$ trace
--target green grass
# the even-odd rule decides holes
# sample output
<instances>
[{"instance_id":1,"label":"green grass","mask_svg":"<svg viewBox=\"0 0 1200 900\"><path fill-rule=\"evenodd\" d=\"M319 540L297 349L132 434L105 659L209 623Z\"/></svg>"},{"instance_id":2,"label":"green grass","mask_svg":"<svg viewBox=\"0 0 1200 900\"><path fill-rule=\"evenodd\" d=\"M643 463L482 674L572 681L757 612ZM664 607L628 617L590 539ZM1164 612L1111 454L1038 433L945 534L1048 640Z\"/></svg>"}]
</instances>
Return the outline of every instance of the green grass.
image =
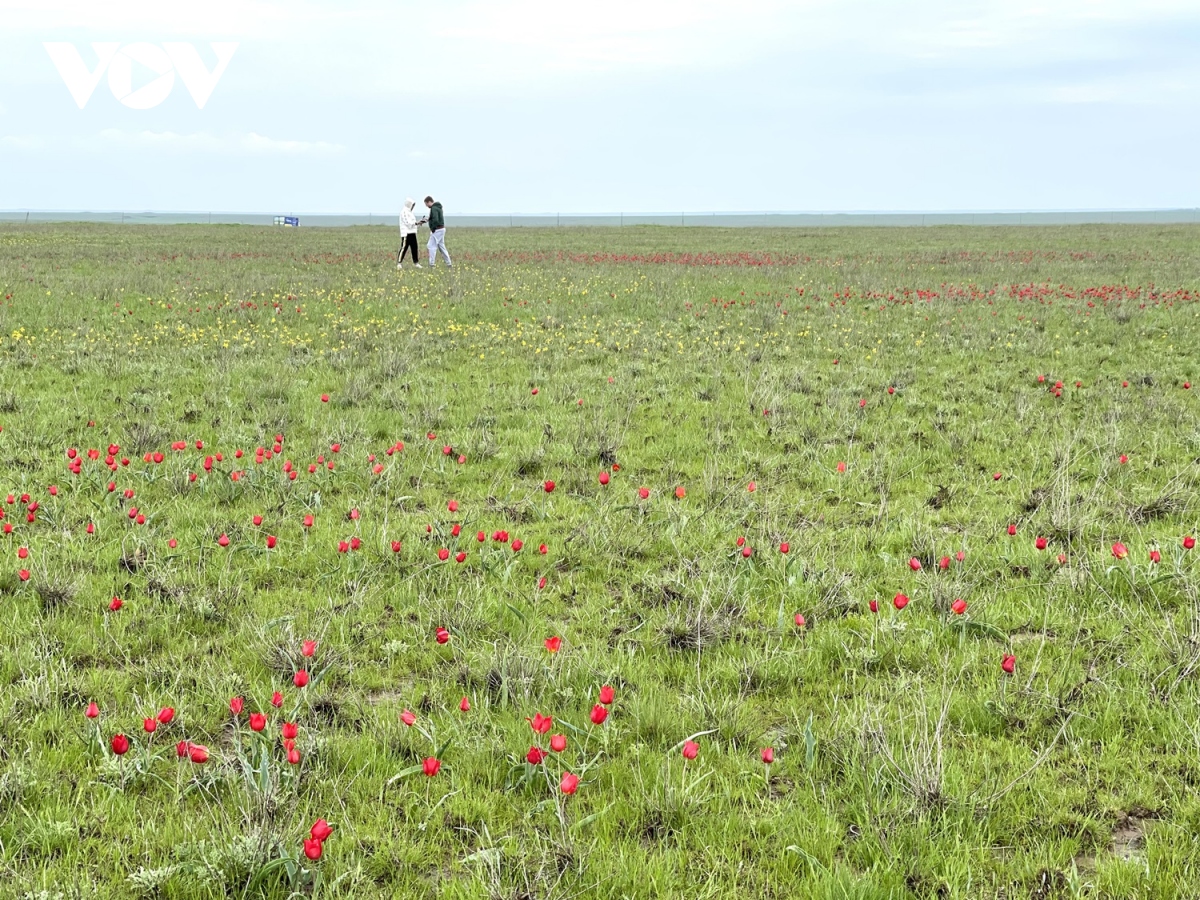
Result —
<instances>
[{"instance_id":1,"label":"green grass","mask_svg":"<svg viewBox=\"0 0 1200 900\"><path fill-rule=\"evenodd\" d=\"M1200 608L1195 557L1180 541L1199 527L1200 391L1182 387L1200 376L1200 229L1191 227L815 230L603 229L450 233L455 271L394 271L392 229L0 227L0 499L13 534L0 537L0 896L217 898L231 896L582 898L667 897L1173 897L1199 894ZM569 747L536 768L524 762L535 712L550 715ZM304 860L301 842L318 816L335 827L318 864ZM587 721L602 684L616 689L607 722ZM285 763L282 721L297 722L300 764ZM178 713L148 741L141 721L168 705ZM207 763L177 762L179 740L206 745ZM474 535L500 530L526 544L520 552ZM432 779L412 770L437 749L443 766ZM576 795L557 791L563 770L582 776ZM251 710L271 714L261 737L246 726ZM118 731L133 744L120 761L108 749ZM115 475L103 463L109 443L121 446ZM280 432L283 454L254 463ZM68 447L84 456L79 476L68 471ZM315 677L299 691L292 674L304 665ZM701 746L690 762L679 749L690 736ZM40 505L28 523L22 492ZM236 726L229 698L246 698Z\"/></svg>"}]
</instances>

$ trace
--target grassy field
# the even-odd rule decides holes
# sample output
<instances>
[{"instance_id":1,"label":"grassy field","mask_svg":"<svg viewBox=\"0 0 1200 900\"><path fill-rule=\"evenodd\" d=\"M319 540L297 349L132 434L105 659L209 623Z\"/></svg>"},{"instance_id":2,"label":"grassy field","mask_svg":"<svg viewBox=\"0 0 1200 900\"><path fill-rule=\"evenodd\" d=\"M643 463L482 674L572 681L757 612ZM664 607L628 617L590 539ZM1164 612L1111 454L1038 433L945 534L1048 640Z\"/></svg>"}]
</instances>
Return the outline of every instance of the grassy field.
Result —
<instances>
[{"instance_id":1,"label":"grassy field","mask_svg":"<svg viewBox=\"0 0 1200 900\"><path fill-rule=\"evenodd\" d=\"M394 230L60 226L0 228L0 604L0 896L40 898L400 897L503 898L1168 898L1200 895L1200 602L1194 549L1200 506L1200 227L992 229L450 231L455 270L396 272ZM310 836L318 818L333 826L323 842Z\"/></svg>"}]
</instances>

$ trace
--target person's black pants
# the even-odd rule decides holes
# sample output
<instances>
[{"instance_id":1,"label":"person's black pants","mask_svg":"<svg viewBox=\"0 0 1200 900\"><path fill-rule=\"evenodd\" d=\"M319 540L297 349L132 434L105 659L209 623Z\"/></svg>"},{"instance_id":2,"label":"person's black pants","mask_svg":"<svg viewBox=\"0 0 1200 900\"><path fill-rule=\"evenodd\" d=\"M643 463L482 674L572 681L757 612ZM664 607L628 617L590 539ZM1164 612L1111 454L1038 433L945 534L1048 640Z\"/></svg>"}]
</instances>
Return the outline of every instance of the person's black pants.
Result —
<instances>
[{"instance_id":1,"label":"person's black pants","mask_svg":"<svg viewBox=\"0 0 1200 900\"><path fill-rule=\"evenodd\" d=\"M417 242L415 233L410 233L406 235L398 257L398 263L402 263L406 253L411 251L412 259L413 263L419 263Z\"/></svg>"}]
</instances>

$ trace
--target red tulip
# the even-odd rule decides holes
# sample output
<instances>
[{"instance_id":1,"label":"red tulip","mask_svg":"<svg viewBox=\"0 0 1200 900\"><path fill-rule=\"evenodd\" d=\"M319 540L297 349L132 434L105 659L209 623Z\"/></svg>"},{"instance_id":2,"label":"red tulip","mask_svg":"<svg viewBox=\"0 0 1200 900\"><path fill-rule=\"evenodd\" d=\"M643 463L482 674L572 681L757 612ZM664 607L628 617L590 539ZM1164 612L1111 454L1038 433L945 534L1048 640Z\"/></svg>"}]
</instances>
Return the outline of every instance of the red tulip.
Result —
<instances>
[{"instance_id":1,"label":"red tulip","mask_svg":"<svg viewBox=\"0 0 1200 900\"><path fill-rule=\"evenodd\" d=\"M309 673L304 669L299 669L294 675L293 679L294 685L298 688L303 688L309 684Z\"/></svg>"},{"instance_id":2,"label":"red tulip","mask_svg":"<svg viewBox=\"0 0 1200 900\"><path fill-rule=\"evenodd\" d=\"M766 747L761 750L761 758L764 764L769 765L775 763L773 747Z\"/></svg>"},{"instance_id":3,"label":"red tulip","mask_svg":"<svg viewBox=\"0 0 1200 900\"><path fill-rule=\"evenodd\" d=\"M235 716L240 715L243 710L244 704L243 698L239 697L232 697L229 703L230 712Z\"/></svg>"},{"instance_id":4,"label":"red tulip","mask_svg":"<svg viewBox=\"0 0 1200 900\"><path fill-rule=\"evenodd\" d=\"M393 553L399 553L402 547L402 543L400 541L394 540L391 543L391 549Z\"/></svg>"},{"instance_id":5,"label":"red tulip","mask_svg":"<svg viewBox=\"0 0 1200 900\"><path fill-rule=\"evenodd\" d=\"M515 552L519 552L524 546L523 542L519 539L514 539L511 545L511 549Z\"/></svg>"},{"instance_id":6,"label":"red tulip","mask_svg":"<svg viewBox=\"0 0 1200 900\"><path fill-rule=\"evenodd\" d=\"M1119 456L1119 463L1123 465L1128 462L1128 456L1124 454Z\"/></svg>"},{"instance_id":7,"label":"red tulip","mask_svg":"<svg viewBox=\"0 0 1200 900\"><path fill-rule=\"evenodd\" d=\"M780 553L785 555L790 552L790 545L787 541L780 544L779 549Z\"/></svg>"},{"instance_id":8,"label":"red tulip","mask_svg":"<svg viewBox=\"0 0 1200 900\"><path fill-rule=\"evenodd\" d=\"M644 487L640 487L638 490L638 495L641 500L645 500L649 498L650 492L648 488Z\"/></svg>"},{"instance_id":9,"label":"red tulip","mask_svg":"<svg viewBox=\"0 0 1200 900\"><path fill-rule=\"evenodd\" d=\"M543 716L541 713L536 713L532 719L526 718L535 732L541 734L545 734L552 728L553 722L552 718Z\"/></svg>"},{"instance_id":10,"label":"red tulip","mask_svg":"<svg viewBox=\"0 0 1200 900\"><path fill-rule=\"evenodd\" d=\"M287 751L287 762L291 765L298 765L301 760L301 756L298 750L293 747Z\"/></svg>"},{"instance_id":11,"label":"red tulip","mask_svg":"<svg viewBox=\"0 0 1200 900\"><path fill-rule=\"evenodd\" d=\"M114 612L122 608L123 602L120 597L114 596L110 601L109 606L109 610Z\"/></svg>"},{"instance_id":12,"label":"red tulip","mask_svg":"<svg viewBox=\"0 0 1200 900\"><path fill-rule=\"evenodd\" d=\"M333 832L332 827L323 818L319 818L313 825L310 830L310 837L319 842L325 842Z\"/></svg>"},{"instance_id":13,"label":"red tulip","mask_svg":"<svg viewBox=\"0 0 1200 900\"><path fill-rule=\"evenodd\" d=\"M441 761L433 757L429 757L424 760L423 765L424 774L429 777L437 776L441 766Z\"/></svg>"},{"instance_id":14,"label":"red tulip","mask_svg":"<svg viewBox=\"0 0 1200 900\"><path fill-rule=\"evenodd\" d=\"M303 517L302 523L303 527L308 528L313 527L314 521L313 515L309 514Z\"/></svg>"},{"instance_id":15,"label":"red tulip","mask_svg":"<svg viewBox=\"0 0 1200 900\"><path fill-rule=\"evenodd\" d=\"M601 687L599 693L599 702L606 705L610 705L614 702L615 694L614 690L611 686L606 684Z\"/></svg>"},{"instance_id":16,"label":"red tulip","mask_svg":"<svg viewBox=\"0 0 1200 900\"><path fill-rule=\"evenodd\" d=\"M922 567L920 560L915 557L911 557L908 562L909 568L913 571L920 571Z\"/></svg>"},{"instance_id":17,"label":"red tulip","mask_svg":"<svg viewBox=\"0 0 1200 900\"><path fill-rule=\"evenodd\" d=\"M897 593L893 600L894 607L898 610L904 609L910 601L910 598L906 595L902 593Z\"/></svg>"},{"instance_id":18,"label":"red tulip","mask_svg":"<svg viewBox=\"0 0 1200 900\"><path fill-rule=\"evenodd\" d=\"M298 726L296 723L288 722L284 722L281 726L281 736L286 741L294 741L298 735Z\"/></svg>"},{"instance_id":19,"label":"red tulip","mask_svg":"<svg viewBox=\"0 0 1200 900\"><path fill-rule=\"evenodd\" d=\"M438 644L446 644L450 638L450 633L445 627L440 627L436 630L435 637Z\"/></svg>"},{"instance_id":20,"label":"red tulip","mask_svg":"<svg viewBox=\"0 0 1200 900\"><path fill-rule=\"evenodd\" d=\"M1015 656L1008 654L1003 657L1001 665L1002 670L1007 674L1013 674L1015 667Z\"/></svg>"},{"instance_id":21,"label":"red tulip","mask_svg":"<svg viewBox=\"0 0 1200 900\"><path fill-rule=\"evenodd\" d=\"M961 615L966 611L967 605L965 601L960 598L954 600L951 606L951 610L957 615Z\"/></svg>"},{"instance_id":22,"label":"red tulip","mask_svg":"<svg viewBox=\"0 0 1200 900\"><path fill-rule=\"evenodd\" d=\"M874 599L868 602L869 608L872 613L878 613L878 601Z\"/></svg>"},{"instance_id":23,"label":"red tulip","mask_svg":"<svg viewBox=\"0 0 1200 900\"><path fill-rule=\"evenodd\" d=\"M322 403L328 403L329 401L329 395L327 394L321 394L320 399Z\"/></svg>"},{"instance_id":24,"label":"red tulip","mask_svg":"<svg viewBox=\"0 0 1200 900\"><path fill-rule=\"evenodd\" d=\"M143 725L144 730L147 734L151 734L155 732L158 726L158 721L154 718L144 718Z\"/></svg>"},{"instance_id":25,"label":"red tulip","mask_svg":"<svg viewBox=\"0 0 1200 900\"><path fill-rule=\"evenodd\" d=\"M323 851L323 843L319 840L310 838L303 841L303 849L306 857L312 861L316 861L320 859ZM323 395L323 403L328 401Z\"/></svg>"},{"instance_id":26,"label":"red tulip","mask_svg":"<svg viewBox=\"0 0 1200 900\"><path fill-rule=\"evenodd\" d=\"M750 481L747 486L747 490L752 493L756 491L757 485L755 481Z\"/></svg>"},{"instance_id":27,"label":"red tulip","mask_svg":"<svg viewBox=\"0 0 1200 900\"><path fill-rule=\"evenodd\" d=\"M30 579L31 575L30 571L27 569L19 569L18 572L18 577L20 581L27 581Z\"/></svg>"},{"instance_id":28,"label":"red tulip","mask_svg":"<svg viewBox=\"0 0 1200 900\"><path fill-rule=\"evenodd\" d=\"M89 703L89 704L85 711L85 716L90 719L96 719L99 715L99 707L94 701Z\"/></svg>"},{"instance_id":29,"label":"red tulip","mask_svg":"<svg viewBox=\"0 0 1200 900\"><path fill-rule=\"evenodd\" d=\"M741 553L742 557L747 559L751 557L753 553L753 548L749 546L742 547Z\"/></svg>"},{"instance_id":30,"label":"red tulip","mask_svg":"<svg viewBox=\"0 0 1200 900\"><path fill-rule=\"evenodd\" d=\"M696 758L700 749L698 744L690 740L685 742L682 748L682 754L685 759L692 760Z\"/></svg>"},{"instance_id":31,"label":"red tulip","mask_svg":"<svg viewBox=\"0 0 1200 900\"><path fill-rule=\"evenodd\" d=\"M449 549L445 548L440 548L437 553L438 559L441 561L445 561L450 557L450 553Z\"/></svg>"},{"instance_id":32,"label":"red tulip","mask_svg":"<svg viewBox=\"0 0 1200 900\"><path fill-rule=\"evenodd\" d=\"M266 538L266 545L268 549L272 549L276 547L277 543L277 538L273 535L268 535Z\"/></svg>"},{"instance_id":33,"label":"red tulip","mask_svg":"<svg viewBox=\"0 0 1200 900\"><path fill-rule=\"evenodd\" d=\"M557 753L563 752L567 746L567 738L561 734L556 734L550 737L550 746L553 751Z\"/></svg>"},{"instance_id":34,"label":"red tulip","mask_svg":"<svg viewBox=\"0 0 1200 900\"><path fill-rule=\"evenodd\" d=\"M599 473L598 480L601 485L608 485L610 481L610 477L609 472L603 471Z\"/></svg>"},{"instance_id":35,"label":"red tulip","mask_svg":"<svg viewBox=\"0 0 1200 900\"><path fill-rule=\"evenodd\" d=\"M113 753L118 756L121 756L128 752L130 745L128 739L124 734L118 733L111 738L111 748Z\"/></svg>"},{"instance_id":36,"label":"red tulip","mask_svg":"<svg viewBox=\"0 0 1200 900\"><path fill-rule=\"evenodd\" d=\"M939 559L938 564L940 570L945 571L949 569L951 560L948 556L944 556Z\"/></svg>"},{"instance_id":37,"label":"red tulip","mask_svg":"<svg viewBox=\"0 0 1200 900\"><path fill-rule=\"evenodd\" d=\"M316 651L317 642L313 640L305 640L302 644L301 652L304 657L312 657Z\"/></svg>"},{"instance_id":38,"label":"red tulip","mask_svg":"<svg viewBox=\"0 0 1200 900\"><path fill-rule=\"evenodd\" d=\"M249 715L249 726L253 732L259 732L263 731L267 723L267 718L265 714L256 712Z\"/></svg>"},{"instance_id":39,"label":"red tulip","mask_svg":"<svg viewBox=\"0 0 1200 900\"><path fill-rule=\"evenodd\" d=\"M568 772L564 772L561 779L560 785L560 789L563 794L571 795L576 793L579 782L578 776Z\"/></svg>"},{"instance_id":40,"label":"red tulip","mask_svg":"<svg viewBox=\"0 0 1200 900\"><path fill-rule=\"evenodd\" d=\"M804 616L800 613L796 613L794 617L794 621L796 626L801 629L805 628L806 624L806 620Z\"/></svg>"},{"instance_id":41,"label":"red tulip","mask_svg":"<svg viewBox=\"0 0 1200 900\"><path fill-rule=\"evenodd\" d=\"M1015 536L1017 532L1017 526L1014 524L1008 524L1007 531L1010 536Z\"/></svg>"},{"instance_id":42,"label":"red tulip","mask_svg":"<svg viewBox=\"0 0 1200 900\"><path fill-rule=\"evenodd\" d=\"M459 707L462 712L467 712L471 709L471 705L468 698L465 695L460 702Z\"/></svg>"},{"instance_id":43,"label":"red tulip","mask_svg":"<svg viewBox=\"0 0 1200 900\"><path fill-rule=\"evenodd\" d=\"M17 553L18 558L22 560L28 558L29 554L28 548L24 547L19 547Z\"/></svg>"},{"instance_id":44,"label":"red tulip","mask_svg":"<svg viewBox=\"0 0 1200 900\"><path fill-rule=\"evenodd\" d=\"M836 471L840 474L844 474L846 471L846 463L843 461L839 461L836 466Z\"/></svg>"},{"instance_id":45,"label":"red tulip","mask_svg":"<svg viewBox=\"0 0 1200 900\"><path fill-rule=\"evenodd\" d=\"M404 709L400 715L401 720L407 727L412 727L416 720L416 715L407 709Z\"/></svg>"},{"instance_id":46,"label":"red tulip","mask_svg":"<svg viewBox=\"0 0 1200 900\"><path fill-rule=\"evenodd\" d=\"M548 553L548 549L547 544L543 543L538 546L538 553L541 555L545 555Z\"/></svg>"},{"instance_id":47,"label":"red tulip","mask_svg":"<svg viewBox=\"0 0 1200 900\"><path fill-rule=\"evenodd\" d=\"M531 395L535 396L539 394L539 389L535 386L531 391Z\"/></svg>"},{"instance_id":48,"label":"red tulip","mask_svg":"<svg viewBox=\"0 0 1200 900\"><path fill-rule=\"evenodd\" d=\"M1002 473L998 472L996 472L993 476L993 480L995 481L999 481L1002 477Z\"/></svg>"},{"instance_id":49,"label":"red tulip","mask_svg":"<svg viewBox=\"0 0 1200 900\"><path fill-rule=\"evenodd\" d=\"M549 494L553 492L556 486L555 482L551 480L545 481L543 486L545 493Z\"/></svg>"},{"instance_id":50,"label":"red tulip","mask_svg":"<svg viewBox=\"0 0 1200 900\"><path fill-rule=\"evenodd\" d=\"M608 710L604 705L596 704L591 711L590 718L594 725L601 725L606 719L608 715Z\"/></svg>"},{"instance_id":51,"label":"red tulip","mask_svg":"<svg viewBox=\"0 0 1200 900\"><path fill-rule=\"evenodd\" d=\"M272 695L271 702L272 706L278 709L282 707L284 698L280 692L276 691Z\"/></svg>"},{"instance_id":52,"label":"red tulip","mask_svg":"<svg viewBox=\"0 0 1200 900\"><path fill-rule=\"evenodd\" d=\"M540 748L536 746L531 746L526 756L526 761L531 765L535 766L541 764L545 757L545 752Z\"/></svg>"},{"instance_id":53,"label":"red tulip","mask_svg":"<svg viewBox=\"0 0 1200 900\"><path fill-rule=\"evenodd\" d=\"M961 550L956 553L955 557L956 561L962 563L965 559L965 552Z\"/></svg>"},{"instance_id":54,"label":"red tulip","mask_svg":"<svg viewBox=\"0 0 1200 900\"><path fill-rule=\"evenodd\" d=\"M262 525L263 517L257 514L252 517L252 523L255 527Z\"/></svg>"},{"instance_id":55,"label":"red tulip","mask_svg":"<svg viewBox=\"0 0 1200 900\"><path fill-rule=\"evenodd\" d=\"M1150 559L1153 564L1157 564L1161 562L1161 555L1159 549L1152 549L1149 554Z\"/></svg>"},{"instance_id":56,"label":"red tulip","mask_svg":"<svg viewBox=\"0 0 1200 900\"><path fill-rule=\"evenodd\" d=\"M1125 559L1128 555L1128 550L1124 544L1120 542L1115 542L1112 546L1111 550L1112 554L1116 559L1121 560Z\"/></svg>"},{"instance_id":57,"label":"red tulip","mask_svg":"<svg viewBox=\"0 0 1200 900\"><path fill-rule=\"evenodd\" d=\"M1183 548L1189 550L1194 548L1196 544L1196 540L1192 535L1188 535L1183 538L1182 543Z\"/></svg>"},{"instance_id":58,"label":"red tulip","mask_svg":"<svg viewBox=\"0 0 1200 900\"><path fill-rule=\"evenodd\" d=\"M1042 536L1038 536L1035 540L1035 546L1037 550L1046 550L1048 542L1046 538Z\"/></svg>"},{"instance_id":59,"label":"red tulip","mask_svg":"<svg viewBox=\"0 0 1200 900\"><path fill-rule=\"evenodd\" d=\"M545 588L547 581L546 577L543 576L538 579L537 586L538 590L541 590Z\"/></svg>"},{"instance_id":60,"label":"red tulip","mask_svg":"<svg viewBox=\"0 0 1200 900\"><path fill-rule=\"evenodd\" d=\"M675 490L675 495L677 499L683 499L686 495L686 489L682 486L677 486Z\"/></svg>"},{"instance_id":61,"label":"red tulip","mask_svg":"<svg viewBox=\"0 0 1200 900\"><path fill-rule=\"evenodd\" d=\"M157 721L165 726L174 720L175 714L175 709L170 707L166 707L161 709L157 715Z\"/></svg>"},{"instance_id":62,"label":"red tulip","mask_svg":"<svg viewBox=\"0 0 1200 900\"><path fill-rule=\"evenodd\" d=\"M460 564L466 561L467 556L465 552L459 551L455 556L455 561Z\"/></svg>"},{"instance_id":63,"label":"red tulip","mask_svg":"<svg viewBox=\"0 0 1200 900\"><path fill-rule=\"evenodd\" d=\"M549 638L545 639L544 644L547 650L552 653L557 653L561 647L561 638L557 636L554 636Z\"/></svg>"}]
</instances>

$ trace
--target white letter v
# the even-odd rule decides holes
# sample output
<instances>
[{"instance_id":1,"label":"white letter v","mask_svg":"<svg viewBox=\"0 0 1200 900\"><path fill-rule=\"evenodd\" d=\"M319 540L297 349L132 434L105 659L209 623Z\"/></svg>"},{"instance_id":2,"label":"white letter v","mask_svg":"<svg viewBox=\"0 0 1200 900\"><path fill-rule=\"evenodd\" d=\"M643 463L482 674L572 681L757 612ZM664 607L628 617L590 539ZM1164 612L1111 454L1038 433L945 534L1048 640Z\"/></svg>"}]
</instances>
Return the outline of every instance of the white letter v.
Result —
<instances>
[{"instance_id":1,"label":"white letter v","mask_svg":"<svg viewBox=\"0 0 1200 900\"><path fill-rule=\"evenodd\" d=\"M176 71L180 76L199 109L203 109L239 45L235 42L215 42L209 44L217 58L217 64L210 74L195 48L191 43L175 42L163 43L163 48L169 56Z\"/></svg>"},{"instance_id":2,"label":"white letter v","mask_svg":"<svg viewBox=\"0 0 1200 900\"><path fill-rule=\"evenodd\" d=\"M89 72L74 44L63 42L45 42L44 45L69 91L80 109L84 108L108 65L120 46L118 43L92 43L92 47L98 58L98 63L94 72Z\"/></svg>"}]
</instances>

